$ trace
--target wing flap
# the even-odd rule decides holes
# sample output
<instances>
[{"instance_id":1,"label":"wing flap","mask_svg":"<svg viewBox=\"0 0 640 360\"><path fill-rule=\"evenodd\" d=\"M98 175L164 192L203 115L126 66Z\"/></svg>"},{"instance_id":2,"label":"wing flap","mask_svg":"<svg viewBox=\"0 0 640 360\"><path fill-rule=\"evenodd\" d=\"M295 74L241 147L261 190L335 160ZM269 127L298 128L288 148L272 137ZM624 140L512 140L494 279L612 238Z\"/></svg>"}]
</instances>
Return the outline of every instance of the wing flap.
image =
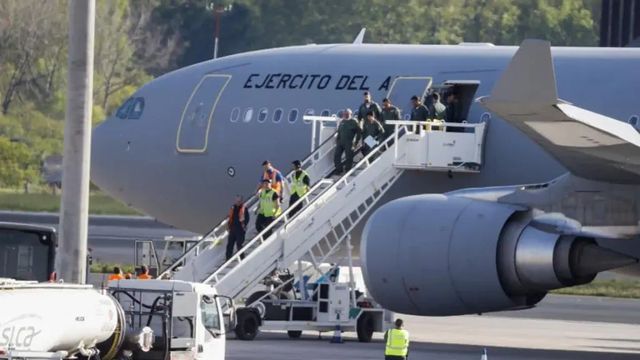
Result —
<instances>
[{"instance_id":1,"label":"wing flap","mask_svg":"<svg viewBox=\"0 0 640 360\"><path fill-rule=\"evenodd\" d=\"M640 183L640 134L630 124L568 104L558 99L549 42L534 40L525 40L497 83L489 97L480 98L479 102L485 107L516 127L541 146L559 161L571 172L577 176L593 180L617 183Z\"/></svg>"}]
</instances>

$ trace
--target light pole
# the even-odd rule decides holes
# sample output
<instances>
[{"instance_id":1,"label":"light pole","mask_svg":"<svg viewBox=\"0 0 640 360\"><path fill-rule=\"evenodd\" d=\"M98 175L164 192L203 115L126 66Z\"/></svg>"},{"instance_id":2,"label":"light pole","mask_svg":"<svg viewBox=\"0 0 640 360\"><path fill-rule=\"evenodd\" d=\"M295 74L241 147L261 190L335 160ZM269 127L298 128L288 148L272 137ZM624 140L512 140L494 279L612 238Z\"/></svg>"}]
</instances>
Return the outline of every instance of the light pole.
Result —
<instances>
[{"instance_id":1,"label":"light pole","mask_svg":"<svg viewBox=\"0 0 640 360\"><path fill-rule=\"evenodd\" d=\"M72 0L68 2L69 16L69 44L67 93L65 116L62 192L59 229L60 233L56 268L60 277L68 282L84 284L86 282L88 209L89 201L89 179L93 78L94 44L95 0Z\"/></svg>"},{"instance_id":2,"label":"light pole","mask_svg":"<svg viewBox=\"0 0 640 360\"><path fill-rule=\"evenodd\" d=\"M228 12L232 10L232 4L227 5L223 5L211 3L207 7L208 10L212 11L215 19L214 47L214 52L213 57L215 60L218 56L218 49L220 30L220 21L222 13Z\"/></svg>"}]
</instances>

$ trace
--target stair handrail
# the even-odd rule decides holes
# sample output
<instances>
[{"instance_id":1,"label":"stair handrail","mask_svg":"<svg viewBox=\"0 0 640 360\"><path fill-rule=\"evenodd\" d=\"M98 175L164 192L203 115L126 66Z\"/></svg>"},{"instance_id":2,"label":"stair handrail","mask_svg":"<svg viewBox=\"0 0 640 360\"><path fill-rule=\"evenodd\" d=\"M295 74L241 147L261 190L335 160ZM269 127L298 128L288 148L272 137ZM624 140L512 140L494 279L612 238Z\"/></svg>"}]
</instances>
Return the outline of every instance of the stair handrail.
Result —
<instances>
[{"instance_id":1,"label":"stair handrail","mask_svg":"<svg viewBox=\"0 0 640 360\"><path fill-rule=\"evenodd\" d=\"M276 223L280 222L283 218L286 219L291 211L304 202L307 202L304 208L298 212L302 212L310 202L308 199L310 195L321 186L327 184L328 179L320 179L314 186L310 188L308 192L293 204L264 229L257 234L228 260L223 263L215 272L207 277L203 282L208 283L213 278L223 269L235 261L242 261L240 257L245 255L248 250L259 241L261 245L269 239L269 237L265 238L264 234L271 230L275 227ZM290 220L296 216L294 216L288 220Z\"/></svg>"},{"instance_id":2,"label":"stair handrail","mask_svg":"<svg viewBox=\"0 0 640 360\"><path fill-rule=\"evenodd\" d=\"M397 140L407 133L407 131L400 131L406 127L401 127L398 134L394 136L390 136L372 150L347 172L331 185L325 189L311 201L308 200L313 191L309 191L279 216L270 224L247 243L228 260L223 263L217 270L206 278L202 283L209 283L212 279L216 278L221 271L235 261L241 264L242 260L241 255L244 255L256 242L260 241L259 247L268 242L270 237L275 234L274 229L284 218L284 223L280 225L283 229L300 214L312 203L323 197L329 191L336 188L341 184L348 185L348 179L358 168L364 165L368 168L373 163L369 160L379 153L383 153L389 149L394 144L398 144ZM303 208L297 212L290 218L288 218L290 212L305 201L306 203ZM268 232L271 232L270 236L265 239L263 235ZM314 189L322 183L319 180Z\"/></svg>"},{"instance_id":3,"label":"stair handrail","mask_svg":"<svg viewBox=\"0 0 640 360\"><path fill-rule=\"evenodd\" d=\"M211 243L215 243L218 239L226 237L228 234L227 227L228 219L226 216L224 220L204 235L198 242L194 244L187 250L157 277L160 279L167 277L180 266L183 262L206 244ZM314 164L314 158L316 155L320 154L315 160L320 160L322 155L326 156L335 146L335 140L337 133L324 140L317 148L301 161L302 168L305 169ZM257 193L254 193L250 198L245 201L244 205L250 212L254 211L258 203ZM291 181L295 170L291 170L285 177L287 181ZM320 153L326 151L325 155ZM329 147L329 149L324 148Z\"/></svg>"}]
</instances>

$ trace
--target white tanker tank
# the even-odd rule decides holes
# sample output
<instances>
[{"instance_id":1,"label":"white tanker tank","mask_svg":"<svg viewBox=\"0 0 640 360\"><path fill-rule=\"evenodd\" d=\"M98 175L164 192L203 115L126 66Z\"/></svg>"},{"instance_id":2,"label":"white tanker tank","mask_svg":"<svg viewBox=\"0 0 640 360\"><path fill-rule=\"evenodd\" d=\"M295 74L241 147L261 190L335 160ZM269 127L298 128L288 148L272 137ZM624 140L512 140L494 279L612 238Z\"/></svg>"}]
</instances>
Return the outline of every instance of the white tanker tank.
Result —
<instances>
[{"instance_id":1,"label":"white tanker tank","mask_svg":"<svg viewBox=\"0 0 640 360\"><path fill-rule=\"evenodd\" d=\"M69 356L77 353L87 356L93 355L91 350L112 337L124 319L119 303L105 291L97 291L90 286L67 284L26 282L0 278L0 342L0 353L11 351L17 354L26 352L57 353L61 356Z\"/></svg>"},{"instance_id":2,"label":"white tanker tank","mask_svg":"<svg viewBox=\"0 0 640 360\"><path fill-rule=\"evenodd\" d=\"M185 359L224 359L224 320L214 289L208 286L183 282L154 280L150 281L128 280L111 283L109 290L96 290L92 286L56 283L40 283L0 279L0 359L36 359L40 358L63 359L72 357L91 358L97 355L104 360L117 359L163 359L179 357ZM188 319L192 325L182 334L175 333L180 324L173 323L174 319Z\"/></svg>"}]
</instances>

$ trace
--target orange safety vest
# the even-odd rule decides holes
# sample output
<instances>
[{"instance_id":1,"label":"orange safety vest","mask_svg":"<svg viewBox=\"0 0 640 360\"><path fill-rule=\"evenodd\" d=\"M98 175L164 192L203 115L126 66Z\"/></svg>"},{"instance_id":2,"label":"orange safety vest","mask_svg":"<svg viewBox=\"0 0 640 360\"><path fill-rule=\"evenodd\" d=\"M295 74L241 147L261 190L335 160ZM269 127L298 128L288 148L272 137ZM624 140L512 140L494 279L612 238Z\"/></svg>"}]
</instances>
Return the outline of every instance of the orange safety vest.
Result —
<instances>
[{"instance_id":1,"label":"orange safety vest","mask_svg":"<svg viewBox=\"0 0 640 360\"><path fill-rule=\"evenodd\" d=\"M120 274L111 274L108 279L108 281L117 280L123 280L124 278L124 276Z\"/></svg>"},{"instance_id":2,"label":"orange safety vest","mask_svg":"<svg viewBox=\"0 0 640 360\"><path fill-rule=\"evenodd\" d=\"M263 174L262 179L263 180L271 180L271 188L275 191L280 195L281 195L282 187L282 183L278 181L276 181L278 170L274 168L273 168L270 175L266 170Z\"/></svg>"},{"instance_id":3,"label":"orange safety vest","mask_svg":"<svg viewBox=\"0 0 640 360\"><path fill-rule=\"evenodd\" d=\"M244 224L245 218L245 208L244 204L240 206L239 213L239 220L241 224ZM229 220L228 222L230 227L234 224L234 214L233 216L234 211L233 211L235 206L232 206L229 212L228 216Z\"/></svg>"},{"instance_id":4,"label":"orange safety vest","mask_svg":"<svg viewBox=\"0 0 640 360\"><path fill-rule=\"evenodd\" d=\"M139 275L138 274L137 279L142 280L149 280L153 278L153 277L147 274L143 274L145 273Z\"/></svg>"}]
</instances>

